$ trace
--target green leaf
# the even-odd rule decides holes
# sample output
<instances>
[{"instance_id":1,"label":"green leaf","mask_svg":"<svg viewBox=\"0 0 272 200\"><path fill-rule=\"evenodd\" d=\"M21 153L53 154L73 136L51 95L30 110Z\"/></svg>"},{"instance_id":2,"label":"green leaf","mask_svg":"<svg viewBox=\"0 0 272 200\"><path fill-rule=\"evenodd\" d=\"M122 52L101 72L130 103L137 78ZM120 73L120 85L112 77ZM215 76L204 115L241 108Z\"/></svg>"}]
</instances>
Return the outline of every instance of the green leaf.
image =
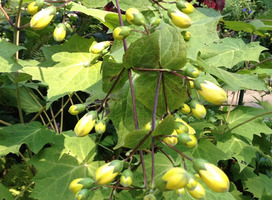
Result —
<instances>
[{"instance_id":1,"label":"green leaf","mask_svg":"<svg viewBox=\"0 0 272 200\"><path fill-rule=\"evenodd\" d=\"M217 25L219 21L219 20L222 16L218 13L220 12L215 12L213 9L197 8L190 16L192 20L192 26L188 28L188 31L191 32L191 37L189 41L187 42L189 46L188 53L187 57L190 59L195 60L197 59L198 52L204 47L208 44L210 44L219 40L218 34L217 31Z\"/></svg>"},{"instance_id":2,"label":"green leaf","mask_svg":"<svg viewBox=\"0 0 272 200\"><path fill-rule=\"evenodd\" d=\"M123 65L118 63L108 61L104 61L102 65L103 73L102 72L103 86L103 91L105 92L109 92L114 82L119 74L123 69ZM121 88L122 88L125 83L128 79L127 71L125 70L121 76L120 77L112 92L117 91Z\"/></svg>"},{"instance_id":3,"label":"green leaf","mask_svg":"<svg viewBox=\"0 0 272 200\"><path fill-rule=\"evenodd\" d=\"M160 68L160 67L168 69L179 69L183 67L186 63L187 49L187 45L180 34L178 29L169 25L162 23L160 28L153 33L147 36L142 37L130 45L127 51L124 56L123 61L125 67L128 68ZM160 61L161 66L158 65Z\"/></svg>"},{"instance_id":4,"label":"green leaf","mask_svg":"<svg viewBox=\"0 0 272 200\"><path fill-rule=\"evenodd\" d=\"M88 8L92 8L95 7L95 8L99 7L103 7L107 5L107 4L111 2L111 0L91 0L93 1L87 0L82 0L82 4Z\"/></svg>"},{"instance_id":5,"label":"green leaf","mask_svg":"<svg viewBox=\"0 0 272 200\"><path fill-rule=\"evenodd\" d=\"M245 107L237 107L237 108L230 112L230 114L227 120L229 128L233 128L239 124L241 125L231 131L232 133L236 133L252 141L253 137L254 134L260 136L260 133L271 134L271 129L263 122L258 118L251 121L247 123L243 124L242 123L246 121L251 119L256 116L262 114L266 112L267 111L261 108Z\"/></svg>"},{"instance_id":6,"label":"green leaf","mask_svg":"<svg viewBox=\"0 0 272 200\"><path fill-rule=\"evenodd\" d=\"M13 153L18 154L20 148L22 144L27 144L31 151L35 153L37 153L43 148L45 144L52 143L54 142L55 134L52 130L47 129L47 127L41 125L40 123L36 122L31 122L33 123L23 124L18 124L6 127L4 127L0 128L0 154L1 156L6 155L9 153Z\"/></svg>"},{"instance_id":7,"label":"green leaf","mask_svg":"<svg viewBox=\"0 0 272 200\"><path fill-rule=\"evenodd\" d=\"M209 65L202 60L200 59L198 59L198 65L204 68L205 71L217 77L223 81L229 86L231 90L236 91L242 89L264 90L267 90L267 88L265 84L262 80L258 79L258 77L254 75L250 75L246 74L242 75L243 74L232 73L224 70L220 68Z\"/></svg>"},{"instance_id":8,"label":"green leaf","mask_svg":"<svg viewBox=\"0 0 272 200\"><path fill-rule=\"evenodd\" d=\"M205 140L200 140L198 146L192 152L192 156L193 154L194 158L202 158L216 165L217 165L218 161L221 160L226 160L232 157L229 156L223 151L215 145L210 142L211 141Z\"/></svg>"},{"instance_id":9,"label":"green leaf","mask_svg":"<svg viewBox=\"0 0 272 200\"><path fill-rule=\"evenodd\" d=\"M75 91L85 91L100 80L101 78L100 70L101 66L101 61L95 61L96 55L90 54L88 50L94 39L77 39L77 35L70 40L62 45L58 45L49 47L43 49L45 55L48 60L39 66L32 66L24 67L23 71L31 75L32 75L33 79L42 81L48 84L49 87L48 92L48 101L53 101L64 95L69 94Z\"/></svg>"},{"instance_id":10,"label":"green leaf","mask_svg":"<svg viewBox=\"0 0 272 200\"><path fill-rule=\"evenodd\" d=\"M247 44L245 44L243 40L239 38L226 38L221 40L217 43L208 44L207 46L201 49L201 55L200 57L209 65L215 66L216 67L223 66L229 68L230 68L242 61L254 61L258 62L259 60L259 56L262 51L266 50L266 48L259 45L259 42L254 42Z\"/></svg>"},{"instance_id":11,"label":"green leaf","mask_svg":"<svg viewBox=\"0 0 272 200\"><path fill-rule=\"evenodd\" d=\"M156 126L155 130L153 131L152 136L165 135L171 135L175 128L175 120L173 116L172 115L168 115L162 122L157 125Z\"/></svg>"},{"instance_id":12,"label":"green leaf","mask_svg":"<svg viewBox=\"0 0 272 200\"><path fill-rule=\"evenodd\" d=\"M83 138L73 137L69 136L72 132L64 136L59 135L55 145L49 148L47 148L32 158L29 163L33 165L37 168L38 172L34 178L35 185L34 190L31 195L31 197L41 200L52 199L52 200L59 199L74 199L74 194L69 190L69 186L70 182L76 178L87 177L92 177L95 171L99 166L99 162L91 162L91 159L87 159L90 153L92 158L95 154L94 153L95 144L88 135ZM60 150L64 148L66 149L62 152Z\"/></svg>"},{"instance_id":13,"label":"green leaf","mask_svg":"<svg viewBox=\"0 0 272 200\"><path fill-rule=\"evenodd\" d=\"M224 23L227 29L230 29L236 31L244 31L249 33L253 33L253 32L255 29L254 25L244 22L238 21L224 21Z\"/></svg>"},{"instance_id":14,"label":"green leaf","mask_svg":"<svg viewBox=\"0 0 272 200\"><path fill-rule=\"evenodd\" d=\"M21 46L17 46L8 42L7 42L4 40L0 40L0 72L16 72L16 71L21 69L22 67L18 64L16 63L14 58L13 58L15 53L20 50L25 48Z\"/></svg>"},{"instance_id":15,"label":"green leaf","mask_svg":"<svg viewBox=\"0 0 272 200\"><path fill-rule=\"evenodd\" d=\"M149 131L145 130L136 130L126 135L123 146L132 149L134 148L142 141ZM138 149L150 148L151 146L151 136L149 136Z\"/></svg>"},{"instance_id":16,"label":"green leaf","mask_svg":"<svg viewBox=\"0 0 272 200\"><path fill-rule=\"evenodd\" d=\"M141 11L145 10L149 10L152 4L152 1L146 0L136 0L138 1L130 0L119 0L120 8L123 10L127 10L129 8L134 7L140 10ZM116 7L116 4L114 0L113 2L115 5Z\"/></svg>"},{"instance_id":17,"label":"green leaf","mask_svg":"<svg viewBox=\"0 0 272 200\"><path fill-rule=\"evenodd\" d=\"M6 188L1 182L0 184L0 199L7 200L13 200L14 198L10 192L9 192L8 188Z\"/></svg>"},{"instance_id":18,"label":"green leaf","mask_svg":"<svg viewBox=\"0 0 272 200\"><path fill-rule=\"evenodd\" d=\"M106 11L99 9L86 8L86 7L79 4L73 2L70 10L72 11L76 11L81 12L85 14L93 17L97 19L106 26L110 29L114 29L116 27L120 25L118 15L119 14ZM92 2L93 1L84 1L86 2L90 2L91 5L93 5ZM125 20L125 18L123 15L123 20ZM95 7L100 7L100 5L99 5ZM105 3L104 7L106 5Z\"/></svg>"}]
</instances>

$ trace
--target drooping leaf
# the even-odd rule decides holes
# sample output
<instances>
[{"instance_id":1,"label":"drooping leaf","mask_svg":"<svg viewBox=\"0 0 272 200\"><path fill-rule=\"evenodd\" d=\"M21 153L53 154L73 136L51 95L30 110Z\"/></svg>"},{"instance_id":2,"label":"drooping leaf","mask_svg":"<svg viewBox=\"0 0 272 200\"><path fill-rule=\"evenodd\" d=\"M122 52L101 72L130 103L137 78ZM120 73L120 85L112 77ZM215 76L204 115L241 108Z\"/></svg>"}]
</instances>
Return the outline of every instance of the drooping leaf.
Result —
<instances>
[{"instance_id":1,"label":"drooping leaf","mask_svg":"<svg viewBox=\"0 0 272 200\"><path fill-rule=\"evenodd\" d=\"M31 151L35 153L37 153L43 148L45 144L54 142L55 134L53 131L48 129L44 126L37 122L31 122L33 123L23 124L18 124L6 127L1 127L0 130L0 155L2 156L7 154L10 153L18 154L20 148L22 144L27 144Z\"/></svg>"}]
</instances>

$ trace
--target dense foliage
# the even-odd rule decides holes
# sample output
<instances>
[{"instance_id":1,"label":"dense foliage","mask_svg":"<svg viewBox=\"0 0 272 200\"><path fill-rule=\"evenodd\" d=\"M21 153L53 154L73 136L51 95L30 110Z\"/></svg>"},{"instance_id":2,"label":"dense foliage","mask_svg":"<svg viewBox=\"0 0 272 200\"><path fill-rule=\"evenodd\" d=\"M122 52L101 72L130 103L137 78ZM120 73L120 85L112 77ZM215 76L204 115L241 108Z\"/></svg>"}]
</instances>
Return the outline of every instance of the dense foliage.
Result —
<instances>
[{"instance_id":1,"label":"dense foliage","mask_svg":"<svg viewBox=\"0 0 272 200\"><path fill-rule=\"evenodd\" d=\"M9 0L0 2L0 171L0 199L36 199L40 200L77 199L152 199L163 200L190 199L227 200L272 199L272 173L272 107L271 103L257 99L254 107L243 105L243 94L249 90L271 93L271 57L272 5L269 0L192 1L188 2L151 0L78 0L56 1ZM234 100L235 94L240 94L238 104Z\"/></svg>"}]
</instances>

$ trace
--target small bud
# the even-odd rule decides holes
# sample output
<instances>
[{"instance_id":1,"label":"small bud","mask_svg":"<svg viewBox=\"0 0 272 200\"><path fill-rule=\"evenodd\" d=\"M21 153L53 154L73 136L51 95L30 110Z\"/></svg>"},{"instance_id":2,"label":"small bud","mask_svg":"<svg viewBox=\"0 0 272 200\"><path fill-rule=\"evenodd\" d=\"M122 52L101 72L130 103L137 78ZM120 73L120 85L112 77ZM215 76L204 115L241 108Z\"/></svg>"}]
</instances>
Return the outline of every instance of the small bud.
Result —
<instances>
[{"instance_id":1,"label":"small bud","mask_svg":"<svg viewBox=\"0 0 272 200\"><path fill-rule=\"evenodd\" d=\"M134 8L129 8L126 12L125 17L126 15L126 20L131 24L133 24L139 26L143 25L145 21L145 19L143 15L138 9Z\"/></svg>"},{"instance_id":2,"label":"small bud","mask_svg":"<svg viewBox=\"0 0 272 200\"><path fill-rule=\"evenodd\" d=\"M191 3L182 1L178 1L176 4L176 7L181 11L186 14L190 14L193 13L194 9L194 7Z\"/></svg>"},{"instance_id":3,"label":"small bud","mask_svg":"<svg viewBox=\"0 0 272 200\"><path fill-rule=\"evenodd\" d=\"M156 200L156 198L153 194L149 194L145 196L144 196L143 200Z\"/></svg>"},{"instance_id":4,"label":"small bud","mask_svg":"<svg viewBox=\"0 0 272 200\"><path fill-rule=\"evenodd\" d=\"M176 26L180 28L187 28L191 26L191 18L186 14L176 9L170 9L168 12L168 14L171 19L172 23Z\"/></svg>"},{"instance_id":5,"label":"small bud","mask_svg":"<svg viewBox=\"0 0 272 200\"><path fill-rule=\"evenodd\" d=\"M185 75L190 77L193 78L197 78L198 77L200 72L199 71L196 67L192 66L188 66L184 71L185 71Z\"/></svg>"},{"instance_id":6,"label":"small bud","mask_svg":"<svg viewBox=\"0 0 272 200\"><path fill-rule=\"evenodd\" d=\"M156 184L157 188L163 191L172 190L174 190L182 188L188 183L188 174L186 170L182 168L178 167L174 167L170 169L169 169L161 178L157 179Z\"/></svg>"},{"instance_id":7,"label":"small bud","mask_svg":"<svg viewBox=\"0 0 272 200\"><path fill-rule=\"evenodd\" d=\"M120 26L116 28L115 28L113 32L113 35L114 39L118 40L122 40L127 37L130 33L130 29L131 30L128 26Z\"/></svg>"},{"instance_id":8,"label":"small bud","mask_svg":"<svg viewBox=\"0 0 272 200\"><path fill-rule=\"evenodd\" d=\"M71 115L77 115L85 110L86 106L83 104L77 104L70 106L70 107L68 111Z\"/></svg>"},{"instance_id":9,"label":"small bud","mask_svg":"<svg viewBox=\"0 0 272 200\"><path fill-rule=\"evenodd\" d=\"M193 147L197 146L198 143L196 137L194 135L186 133L181 133L183 134L179 134L177 137L180 144L184 145L189 148L193 148Z\"/></svg>"},{"instance_id":10,"label":"small bud","mask_svg":"<svg viewBox=\"0 0 272 200\"><path fill-rule=\"evenodd\" d=\"M128 170L124 170L122 173L122 175L120 179L120 184L125 187L127 187L131 186L131 185L133 181L133 174L131 170L127 169Z\"/></svg>"},{"instance_id":11,"label":"small bud","mask_svg":"<svg viewBox=\"0 0 272 200\"><path fill-rule=\"evenodd\" d=\"M37 0L33 2L28 5L27 12L31 15L35 15L38 11L42 9L44 2L44 0Z\"/></svg>"},{"instance_id":12,"label":"small bud","mask_svg":"<svg viewBox=\"0 0 272 200\"><path fill-rule=\"evenodd\" d=\"M194 168L196 172L198 172L201 178L206 185L211 189L216 192L223 193L223 192L227 192L229 189L229 185L230 185L228 177L226 175L221 169L214 165L203 159L196 159L194 160L193 161L193 168Z\"/></svg>"},{"instance_id":13,"label":"small bud","mask_svg":"<svg viewBox=\"0 0 272 200\"><path fill-rule=\"evenodd\" d=\"M193 116L198 119L202 119L205 118L207 112L205 107L196 100L192 100L194 101L191 101L190 106L191 107Z\"/></svg>"},{"instance_id":14,"label":"small bud","mask_svg":"<svg viewBox=\"0 0 272 200\"><path fill-rule=\"evenodd\" d=\"M187 190L191 196L197 199L204 199L206 195L205 189L204 188L201 184L197 182L197 183L196 187L192 190L187 189L189 190Z\"/></svg>"},{"instance_id":15,"label":"small bud","mask_svg":"<svg viewBox=\"0 0 272 200\"><path fill-rule=\"evenodd\" d=\"M106 130L106 124L104 120L98 120L96 123L95 128L95 132L98 134L103 134Z\"/></svg>"},{"instance_id":16,"label":"small bud","mask_svg":"<svg viewBox=\"0 0 272 200\"><path fill-rule=\"evenodd\" d=\"M189 174L189 179L187 184L186 187L188 190L194 190L197 186L198 183L195 179L194 175L193 174Z\"/></svg>"},{"instance_id":17,"label":"small bud","mask_svg":"<svg viewBox=\"0 0 272 200\"><path fill-rule=\"evenodd\" d=\"M189 132L189 129L185 124L178 121L175 122L176 128L175 129L178 134L187 133Z\"/></svg>"},{"instance_id":18,"label":"small bud","mask_svg":"<svg viewBox=\"0 0 272 200\"><path fill-rule=\"evenodd\" d=\"M75 194L81 190L82 189L90 189L94 184L94 180L91 178L77 178L77 179L72 180L69 186L69 189Z\"/></svg>"},{"instance_id":19,"label":"small bud","mask_svg":"<svg viewBox=\"0 0 272 200\"><path fill-rule=\"evenodd\" d=\"M90 190L86 189L84 189L80 190L77 194L76 192L75 199L76 200L88 200L89 197L91 193Z\"/></svg>"},{"instance_id":20,"label":"small bud","mask_svg":"<svg viewBox=\"0 0 272 200\"><path fill-rule=\"evenodd\" d=\"M101 166L95 171L94 178L96 184L101 185L105 185L111 183L119 173L120 172L122 171L123 167L123 162L118 160L114 160Z\"/></svg>"},{"instance_id":21,"label":"small bud","mask_svg":"<svg viewBox=\"0 0 272 200\"><path fill-rule=\"evenodd\" d=\"M100 42L95 44L91 46L89 50L91 53L98 54L102 52L102 51L110 46L111 42L109 41L103 41L105 42Z\"/></svg>"},{"instance_id":22,"label":"small bud","mask_svg":"<svg viewBox=\"0 0 272 200\"><path fill-rule=\"evenodd\" d=\"M181 105L180 110L183 114L188 114L192 111L191 110L188 104L185 103Z\"/></svg>"},{"instance_id":23,"label":"small bud","mask_svg":"<svg viewBox=\"0 0 272 200\"><path fill-rule=\"evenodd\" d=\"M74 133L75 132L77 136L82 137L90 133L93 128L94 127L97 116L97 113L95 111L91 111L87 113L77 122L77 123L74 129Z\"/></svg>"},{"instance_id":24,"label":"small bud","mask_svg":"<svg viewBox=\"0 0 272 200\"><path fill-rule=\"evenodd\" d=\"M150 20L150 25L153 26L158 26L160 24L161 20L161 18L156 17L152 17Z\"/></svg>"},{"instance_id":25,"label":"small bud","mask_svg":"<svg viewBox=\"0 0 272 200\"><path fill-rule=\"evenodd\" d=\"M194 134L197 132L193 129L195 128L193 128L183 120L180 118L176 118L175 120L176 122L180 122L180 123L185 125L185 127L186 125L189 130L188 131L189 134ZM177 129L176 130L179 135L179 133L180 131Z\"/></svg>"},{"instance_id":26,"label":"small bud","mask_svg":"<svg viewBox=\"0 0 272 200\"><path fill-rule=\"evenodd\" d=\"M189 41L191 38L191 32L187 31L182 31L182 33L180 34L182 34L185 41Z\"/></svg>"},{"instance_id":27,"label":"small bud","mask_svg":"<svg viewBox=\"0 0 272 200\"><path fill-rule=\"evenodd\" d=\"M56 13L56 8L54 6L50 6L38 12L31 18L30 25L31 28L36 30L40 30L46 27L51 21L55 15Z\"/></svg>"},{"instance_id":28,"label":"small bud","mask_svg":"<svg viewBox=\"0 0 272 200\"><path fill-rule=\"evenodd\" d=\"M66 28L65 24L61 23L59 23L54 30L53 35L54 40L58 42L60 42L64 40L66 36Z\"/></svg>"},{"instance_id":29,"label":"small bud","mask_svg":"<svg viewBox=\"0 0 272 200\"><path fill-rule=\"evenodd\" d=\"M178 141L177 137L171 137L173 135L173 136L177 136L179 134L174 130L172 134L171 135L171 136L167 137L166 137L162 140L167 144L171 146L175 146L178 142Z\"/></svg>"},{"instance_id":30,"label":"small bud","mask_svg":"<svg viewBox=\"0 0 272 200\"><path fill-rule=\"evenodd\" d=\"M175 190L175 194L180 197L185 195L186 192L184 188L180 188L180 189Z\"/></svg>"}]
</instances>

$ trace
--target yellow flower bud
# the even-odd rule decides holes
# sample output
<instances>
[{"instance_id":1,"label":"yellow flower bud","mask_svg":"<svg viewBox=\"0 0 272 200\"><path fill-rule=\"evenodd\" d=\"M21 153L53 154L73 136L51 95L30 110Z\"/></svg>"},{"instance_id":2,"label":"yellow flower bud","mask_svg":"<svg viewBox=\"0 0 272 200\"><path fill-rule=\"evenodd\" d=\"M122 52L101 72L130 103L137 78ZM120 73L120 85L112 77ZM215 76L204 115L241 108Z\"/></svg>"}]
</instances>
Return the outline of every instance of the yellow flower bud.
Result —
<instances>
[{"instance_id":1,"label":"yellow flower bud","mask_svg":"<svg viewBox=\"0 0 272 200\"><path fill-rule=\"evenodd\" d=\"M152 126L151 128L151 122L148 122L144 127L145 130L150 131L151 131Z\"/></svg>"},{"instance_id":2,"label":"yellow flower bud","mask_svg":"<svg viewBox=\"0 0 272 200\"><path fill-rule=\"evenodd\" d=\"M173 146L175 146L178 142L178 141L177 137L166 137L162 140L167 144ZM172 134L170 135L174 135L174 136L179 134L174 130Z\"/></svg>"},{"instance_id":3,"label":"yellow flower bud","mask_svg":"<svg viewBox=\"0 0 272 200\"><path fill-rule=\"evenodd\" d=\"M70 182L69 187L70 191L71 191L75 194L81 190L82 189L87 188L87 189L91 188L94 184L94 183L93 179L89 178L77 178Z\"/></svg>"},{"instance_id":4,"label":"yellow flower bud","mask_svg":"<svg viewBox=\"0 0 272 200\"><path fill-rule=\"evenodd\" d=\"M183 114L189 114L191 111L191 109L188 104L184 103L180 108L180 109Z\"/></svg>"},{"instance_id":5,"label":"yellow flower bud","mask_svg":"<svg viewBox=\"0 0 272 200\"><path fill-rule=\"evenodd\" d=\"M188 183L188 174L186 170L182 168L178 167L174 167L170 169L162 176L163 177L156 181L156 184L157 188L163 191L168 190L174 190L182 188Z\"/></svg>"},{"instance_id":6,"label":"yellow flower bud","mask_svg":"<svg viewBox=\"0 0 272 200\"><path fill-rule=\"evenodd\" d=\"M184 196L186 192L184 188L180 188L180 189L175 190L175 194L178 196Z\"/></svg>"},{"instance_id":7,"label":"yellow flower bud","mask_svg":"<svg viewBox=\"0 0 272 200\"><path fill-rule=\"evenodd\" d=\"M190 134L194 134L197 132L193 129L195 128L193 128L188 124L180 118L176 118L175 122L176 120L176 122L180 122L185 125L186 125L188 129L188 133ZM177 128L176 130L179 135L179 131Z\"/></svg>"},{"instance_id":8,"label":"yellow flower bud","mask_svg":"<svg viewBox=\"0 0 272 200\"><path fill-rule=\"evenodd\" d=\"M195 80L195 85L198 93L206 100L211 103L215 105L220 105L225 102L227 101L227 95L225 91L222 88L215 84L211 82L206 80L202 81Z\"/></svg>"},{"instance_id":9,"label":"yellow flower bud","mask_svg":"<svg viewBox=\"0 0 272 200\"><path fill-rule=\"evenodd\" d=\"M187 28L191 26L191 18L186 14L180 11L175 9L176 10L171 10L171 8L168 12L168 14L171 19L172 23L176 26L180 28Z\"/></svg>"},{"instance_id":10,"label":"yellow flower bud","mask_svg":"<svg viewBox=\"0 0 272 200\"><path fill-rule=\"evenodd\" d=\"M105 42L100 42L95 44L91 46L89 50L91 53L98 54L100 53L105 49L110 46L111 42L109 41L103 41Z\"/></svg>"},{"instance_id":11,"label":"yellow flower bud","mask_svg":"<svg viewBox=\"0 0 272 200\"><path fill-rule=\"evenodd\" d=\"M76 115L84 111L86 107L84 104L77 104L70 106L70 107L68 111L71 115Z\"/></svg>"},{"instance_id":12,"label":"yellow flower bud","mask_svg":"<svg viewBox=\"0 0 272 200\"><path fill-rule=\"evenodd\" d=\"M66 36L66 28L65 24L61 23L59 23L54 30L53 35L54 40L58 42L60 42L64 40Z\"/></svg>"},{"instance_id":13,"label":"yellow flower bud","mask_svg":"<svg viewBox=\"0 0 272 200\"><path fill-rule=\"evenodd\" d=\"M149 194L145 196L144 196L143 200L156 200L156 198L153 194Z\"/></svg>"},{"instance_id":14,"label":"yellow flower bud","mask_svg":"<svg viewBox=\"0 0 272 200\"><path fill-rule=\"evenodd\" d=\"M114 39L118 40L122 40L127 37L130 33L130 28L126 26L120 26L116 28L115 28L113 32L113 35Z\"/></svg>"},{"instance_id":15,"label":"yellow flower bud","mask_svg":"<svg viewBox=\"0 0 272 200\"><path fill-rule=\"evenodd\" d=\"M187 184L186 183L186 188L189 190L194 190L196 188L198 183L195 179L194 175L190 174L190 176L188 177L190 177Z\"/></svg>"},{"instance_id":16,"label":"yellow flower bud","mask_svg":"<svg viewBox=\"0 0 272 200\"><path fill-rule=\"evenodd\" d=\"M100 120L96 122L95 128L95 132L98 134L103 134L106 130L106 124L104 120Z\"/></svg>"},{"instance_id":17,"label":"yellow flower bud","mask_svg":"<svg viewBox=\"0 0 272 200\"><path fill-rule=\"evenodd\" d=\"M229 180L225 173L220 169L216 166L212 164L205 160L201 159L197 159L193 161L193 167L199 174L204 183L210 188L214 191L219 193L226 192L229 190L229 184L230 186Z\"/></svg>"},{"instance_id":18,"label":"yellow flower bud","mask_svg":"<svg viewBox=\"0 0 272 200\"><path fill-rule=\"evenodd\" d=\"M35 14L31 19L30 23L30 27L36 30L40 30L46 27L51 21L55 15L56 13L56 8L52 6L44 9Z\"/></svg>"},{"instance_id":19,"label":"yellow flower bud","mask_svg":"<svg viewBox=\"0 0 272 200\"><path fill-rule=\"evenodd\" d=\"M37 0L29 4L27 10L28 14L33 15L34 15L41 9L42 9L44 2L44 0Z\"/></svg>"},{"instance_id":20,"label":"yellow flower bud","mask_svg":"<svg viewBox=\"0 0 272 200\"><path fill-rule=\"evenodd\" d=\"M89 111L91 112L86 113L77 123L74 129L74 133L75 132L77 136L81 137L86 135L90 133L90 132L93 128L94 127L97 115L98 114L94 111Z\"/></svg>"},{"instance_id":21,"label":"yellow flower bud","mask_svg":"<svg viewBox=\"0 0 272 200\"><path fill-rule=\"evenodd\" d=\"M194 135L186 133L181 133L183 134L179 134L177 138L180 144L184 145L189 148L193 148L193 147L197 146L198 143L196 137Z\"/></svg>"},{"instance_id":22,"label":"yellow flower bud","mask_svg":"<svg viewBox=\"0 0 272 200\"><path fill-rule=\"evenodd\" d=\"M205 118L205 117L207 113L206 108L201 104L197 101L195 100L193 100L190 105L191 105L192 113L194 117L198 119L202 119Z\"/></svg>"},{"instance_id":23,"label":"yellow flower bud","mask_svg":"<svg viewBox=\"0 0 272 200\"><path fill-rule=\"evenodd\" d=\"M182 34L185 41L189 41L191 37L191 32L187 31L183 31Z\"/></svg>"},{"instance_id":24,"label":"yellow flower bud","mask_svg":"<svg viewBox=\"0 0 272 200\"><path fill-rule=\"evenodd\" d=\"M189 192L191 196L197 199L204 199L206 195L206 192L203 186L199 183L197 183L196 187L192 190L188 189L187 191Z\"/></svg>"},{"instance_id":25,"label":"yellow flower bud","mask_svg":"<svg viewBox=\"0 0 272 200\"><path fill-rule=\"evenodd\" d=\"M187 66L184 71L185 71L185 75L190 77L193 78L197 78L199 75L200 71L198 70L199 69L193 66Z\"/></svg>"},{"instance_id":26,"label":"yellow flower bud","mask_svg":"<svg viewBox=\"0 0 272 200\"><path fill-rule=\"evenodd\" d=\"M133 181L133 175L132 171L127 169L128 170L123 171L122 175L120 179L120 184L125 187L127 187L131 186L131 185Z\"/></svg>"},{"instance_id":27,"label":"yellow flower bud","mask_svg":"<svg viewBox=\"0 0 272 200\"><path fill-rule=\"evenodd\" d=\"M123 168L123 162L118 160L114 160L114 161L105 164L101 166L95 171L94 178L95 183L99 185L105 185L111 183Z\"/></svg>"},{"instance_id":28,"label":"yellow flower bud","mask_svg":"<svg viewBox=\"0 0 272 200\"><path fill-rule=\"evenodd\" d=\"M194 9L194 7L191 3L182 1L178 1L176 4L177 8L181 11L186 14L190 14L193 13Z\"/></svg>"},{"instance_id":29,"label":"yellow flower bud","mask_svg":"<svg viewBox=\"0 0 272 200\"><path fill-rule=\"evenodd\" d=\"M129 8L126 12L126 20L131 24L133 24L139 26L143 25L145 21L145 19L143 15L138 9L134 8Z\"/></svg>"},{"instance_id":30,"label":"yellow flower bud","mask_svg":"<svg viewBox=\"0 0 272 200\"><path fill-rule=\"evenodd\" d=\"M84 189L80 190L77 194L76 192L75 199L76 200L88 200L89 197L91 193L90 190L86 189Z\"/></svg>"}]
</instances>

